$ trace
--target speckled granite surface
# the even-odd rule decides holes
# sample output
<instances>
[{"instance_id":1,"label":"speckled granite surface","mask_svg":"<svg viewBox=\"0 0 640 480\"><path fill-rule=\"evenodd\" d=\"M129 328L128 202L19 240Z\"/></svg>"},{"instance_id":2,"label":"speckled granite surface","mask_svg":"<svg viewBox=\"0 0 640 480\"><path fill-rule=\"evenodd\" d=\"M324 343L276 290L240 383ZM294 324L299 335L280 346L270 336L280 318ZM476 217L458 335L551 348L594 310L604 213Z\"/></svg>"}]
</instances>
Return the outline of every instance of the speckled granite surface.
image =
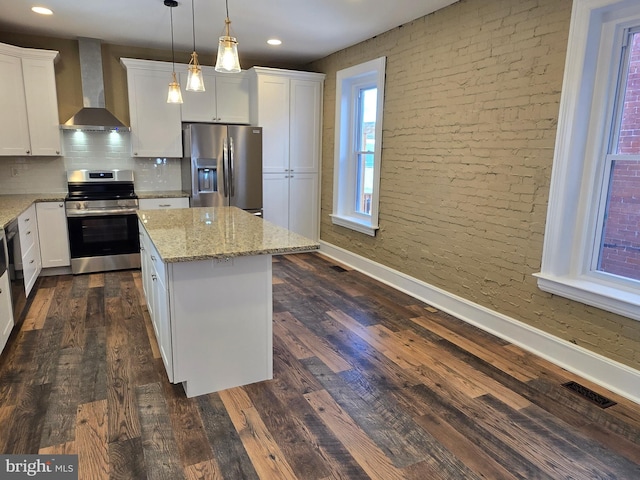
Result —
<instances>
[{"instance_id":1,"label":"speckled granite surface","mask_svg":"<svg viewBox=\"0 0 640 480\"><path fill-rule=\"evenodd\" d=\"M22 213L33 203L36 202L57 201L64 202L66 192L64 193L52 193L30 194L0 195L0 225L4 228L14 219L18 217Z\"/></svg>"},{"instance_id":2,"label":"speckled granite surface","mask_svg":"<svg viewBox=\"0 0 640 480\"><path fill-rule=\"evenodd\" d=\"M267 254L291 253L319 249L319 243L263 220L235 207L199 207L195 208L160 210L138 210L138 217L163 260L168 263Z\"/></svg>"},{"instance_id":3,"label":"speckled granite surface","mask_svg":"<svg viewBox=\"0 0 640 480\"><path fill-rule=\"evenodd\" d=\"M178 190L164 191L137 191L136 189L136 193L140 199L166 198L174 198L189 197L189 194L183 191Z\"/></svg>"}]
</instances>

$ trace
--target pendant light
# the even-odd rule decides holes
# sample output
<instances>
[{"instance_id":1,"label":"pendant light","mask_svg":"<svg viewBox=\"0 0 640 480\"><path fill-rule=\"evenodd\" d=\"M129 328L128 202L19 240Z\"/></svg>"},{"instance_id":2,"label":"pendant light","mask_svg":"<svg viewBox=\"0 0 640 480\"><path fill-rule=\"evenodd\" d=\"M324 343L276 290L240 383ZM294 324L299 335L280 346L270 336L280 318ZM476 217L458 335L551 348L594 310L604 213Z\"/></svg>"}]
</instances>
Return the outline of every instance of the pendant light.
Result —
<instances>
[{"instance_id":1,"label":"pendant light","mask_svg":"<svg viewBox=\"0 0 640 480\"><path fill-rule=\"evenodd\" d=\"M194 0L192 0L192 21L193 43L193 51L188 67L188 72L186 90L196 92L204 92L205 90L203 79L201 66L199 64L195 46L195 23L194 4Z\"/></svg>"},{"instance_id":2,"label":"pendant light","mask_svg":"<svg viewBox=\"0 0 640 480\"><path fill-rule=\"evenodd\" d=\"M231 22L229 18L228 7L228 0L225 0L226 8L225 31L225 35L219 37L219 41L218 52L215 70L219 72L237 73L241 71L239 61L237 47L238 42L235 37L230 36L230 26Z\"/></svg>"},{"instance_id":3,"label":"pendant light","mask_svg":"<svg viewBox=\"0 0 640 480\"><path fill-rule=\"evenodd\" d=\"M174 37L173 34L173 26L172 9L178 5L178 2L175 0L164 0L164 5L170 7L171 17L171 38L172 60L172 80L169 85L169 87L167 99L167 103L179 104L183 103L180 87L180 85L177 80L175 69Z\"/></svg>"}]
</instances>

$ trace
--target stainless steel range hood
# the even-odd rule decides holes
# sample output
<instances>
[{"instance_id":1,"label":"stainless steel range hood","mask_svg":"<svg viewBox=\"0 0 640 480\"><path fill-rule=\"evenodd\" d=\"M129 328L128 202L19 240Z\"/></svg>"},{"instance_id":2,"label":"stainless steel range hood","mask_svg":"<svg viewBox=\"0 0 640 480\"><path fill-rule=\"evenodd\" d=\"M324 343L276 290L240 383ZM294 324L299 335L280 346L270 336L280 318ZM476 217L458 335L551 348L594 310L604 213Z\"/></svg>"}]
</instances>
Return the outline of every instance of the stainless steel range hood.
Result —
<instances>
[{"instance_id":1,"label":"stainless steel range hood","mask_svg":"<svg viewBox=\"0 0 640 480\"><path fill-rule=\"evenodd\" d=\"M92 131L130 131L130 127L124 125L121 121L105 108L104 87L101 48L101 40L81 37L78 38L83 101L84 108L79 111L60 127L62 129Z\"/></svg>"}]
</instances>

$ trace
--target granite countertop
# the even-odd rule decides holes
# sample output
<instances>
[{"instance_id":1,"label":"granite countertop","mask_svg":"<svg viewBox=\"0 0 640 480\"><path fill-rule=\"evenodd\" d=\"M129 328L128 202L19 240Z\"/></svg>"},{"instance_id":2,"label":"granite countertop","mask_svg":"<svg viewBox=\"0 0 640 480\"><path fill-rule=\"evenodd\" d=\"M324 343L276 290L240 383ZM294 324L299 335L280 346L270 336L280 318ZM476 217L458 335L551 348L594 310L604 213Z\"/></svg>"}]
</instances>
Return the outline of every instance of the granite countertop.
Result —
<instances>
[{"instance_id":1,"label":"granite countertop","mask_svg":"<svg viewBox=\"0 0 640 480\"><path fill-rule=\"evenodd\" d=\"M178 190L162 191L135 191L139 199L167 198L174 198L189 197L189 194L186 192Z\"/></svg>"},{"instance_id":2,"label":"granite countertop","mask_svg":"<svg viewBox=\"0 0 640 480\"><path fill-rule=\"evenodd\" d=\"M0 195L0 225L3 229L13 220L29 208L29 206L35 202L64 202L66 195L65 191L60 193L48 193L26 194L22 194Z\"/></svg>"},{"instance_id":3,"label":"granite countertop","mask_svg":"<svg viewBox=\"0 0 640 480\"><path fill-rule=\"evenodd\" d=\"M160 210L138 210L138 216L163 261L169 263L266 254L277 254L299 252L319 249L319 243L275 225L235 207L197 207L193 208Z\"/></svg>"}]
</instances>

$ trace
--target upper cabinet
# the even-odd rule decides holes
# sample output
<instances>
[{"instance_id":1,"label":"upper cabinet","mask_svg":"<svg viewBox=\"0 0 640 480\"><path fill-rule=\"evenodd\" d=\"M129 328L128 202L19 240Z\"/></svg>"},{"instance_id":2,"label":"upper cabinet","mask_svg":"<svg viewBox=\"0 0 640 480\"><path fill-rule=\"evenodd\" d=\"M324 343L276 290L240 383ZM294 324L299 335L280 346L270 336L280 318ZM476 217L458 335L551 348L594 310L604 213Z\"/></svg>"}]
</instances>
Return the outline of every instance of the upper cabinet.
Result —
<instances>
[{"instance_id":1,"label":"upper cabinet","mask_svg":"<svg viewBox=\"0 0 640 480\"><path fill-rule=\"evenodd\" d=\"M324 79L324 74L275 69L262 67L255 67L250 70L253 74L252 84L251 123L263 127L263 173L295 172L300 173L318 173L321 148L321 111Z\"/></svg>"},{"instance_id":2,"label":"upper cabinet","mask_svg":"<svg viewBox=\"0 0 640 480\"><path fill-rule=\"evenodd\" d=\"M59 54L55 51L22 48L0 43L0 103L3 107L0 113L0 155L15 156L31 155L36 156L57 156L61 154L61 141L55 79L54 63Z\"/></svg>"},{"instance_id":3,"label":"upper cabinet","mask_svg":"<svg viewBox=\"0 0 640 480\"><path fill-rule=\"evenodd\" d=\"M170 104L166 102L169 84L171 80L172 63L122 58L121 62L126 69L131 129L131 141L132 155L140 157L172 157L177 158L182 156L181 110L179 104Z\"/></svg>"},{"instance_id":4,"label":"upper cabinet","mask_svg":"<svg viewBox=\"0 0 640 480\"><path fill-rule=\"evenodd\" d=\"M166 62L121 58L122 65L126 67L131 128L132 155L140 157L182 157L182 137L181 122L201 122L249 124L249 73L229 74L216 73L213 67L202 66L206 92L187 92L184 88L186 84L186 64L175 64L175 70L180 78L183 101L183 105L166 103L167 93L173 67L172 63Z\"/></svg>"},{"instance_id":5,"label":"upper cabinet","mask_svg":"<svg viewBox=\"0 0 640 480\"><path fill-rule=\"evenodd\" d=\"M191 92L184 89L182 93L183 100L182 109L182 122L209 122L222 123L249 124L250 119L249 110L249 77L247 72L241 72L237 74L217 73L213 67L201 66L205 88L205 92ZM180 85L186 87L187 73L185 66L180 65Z\"/></svg>"}]
</instances>

